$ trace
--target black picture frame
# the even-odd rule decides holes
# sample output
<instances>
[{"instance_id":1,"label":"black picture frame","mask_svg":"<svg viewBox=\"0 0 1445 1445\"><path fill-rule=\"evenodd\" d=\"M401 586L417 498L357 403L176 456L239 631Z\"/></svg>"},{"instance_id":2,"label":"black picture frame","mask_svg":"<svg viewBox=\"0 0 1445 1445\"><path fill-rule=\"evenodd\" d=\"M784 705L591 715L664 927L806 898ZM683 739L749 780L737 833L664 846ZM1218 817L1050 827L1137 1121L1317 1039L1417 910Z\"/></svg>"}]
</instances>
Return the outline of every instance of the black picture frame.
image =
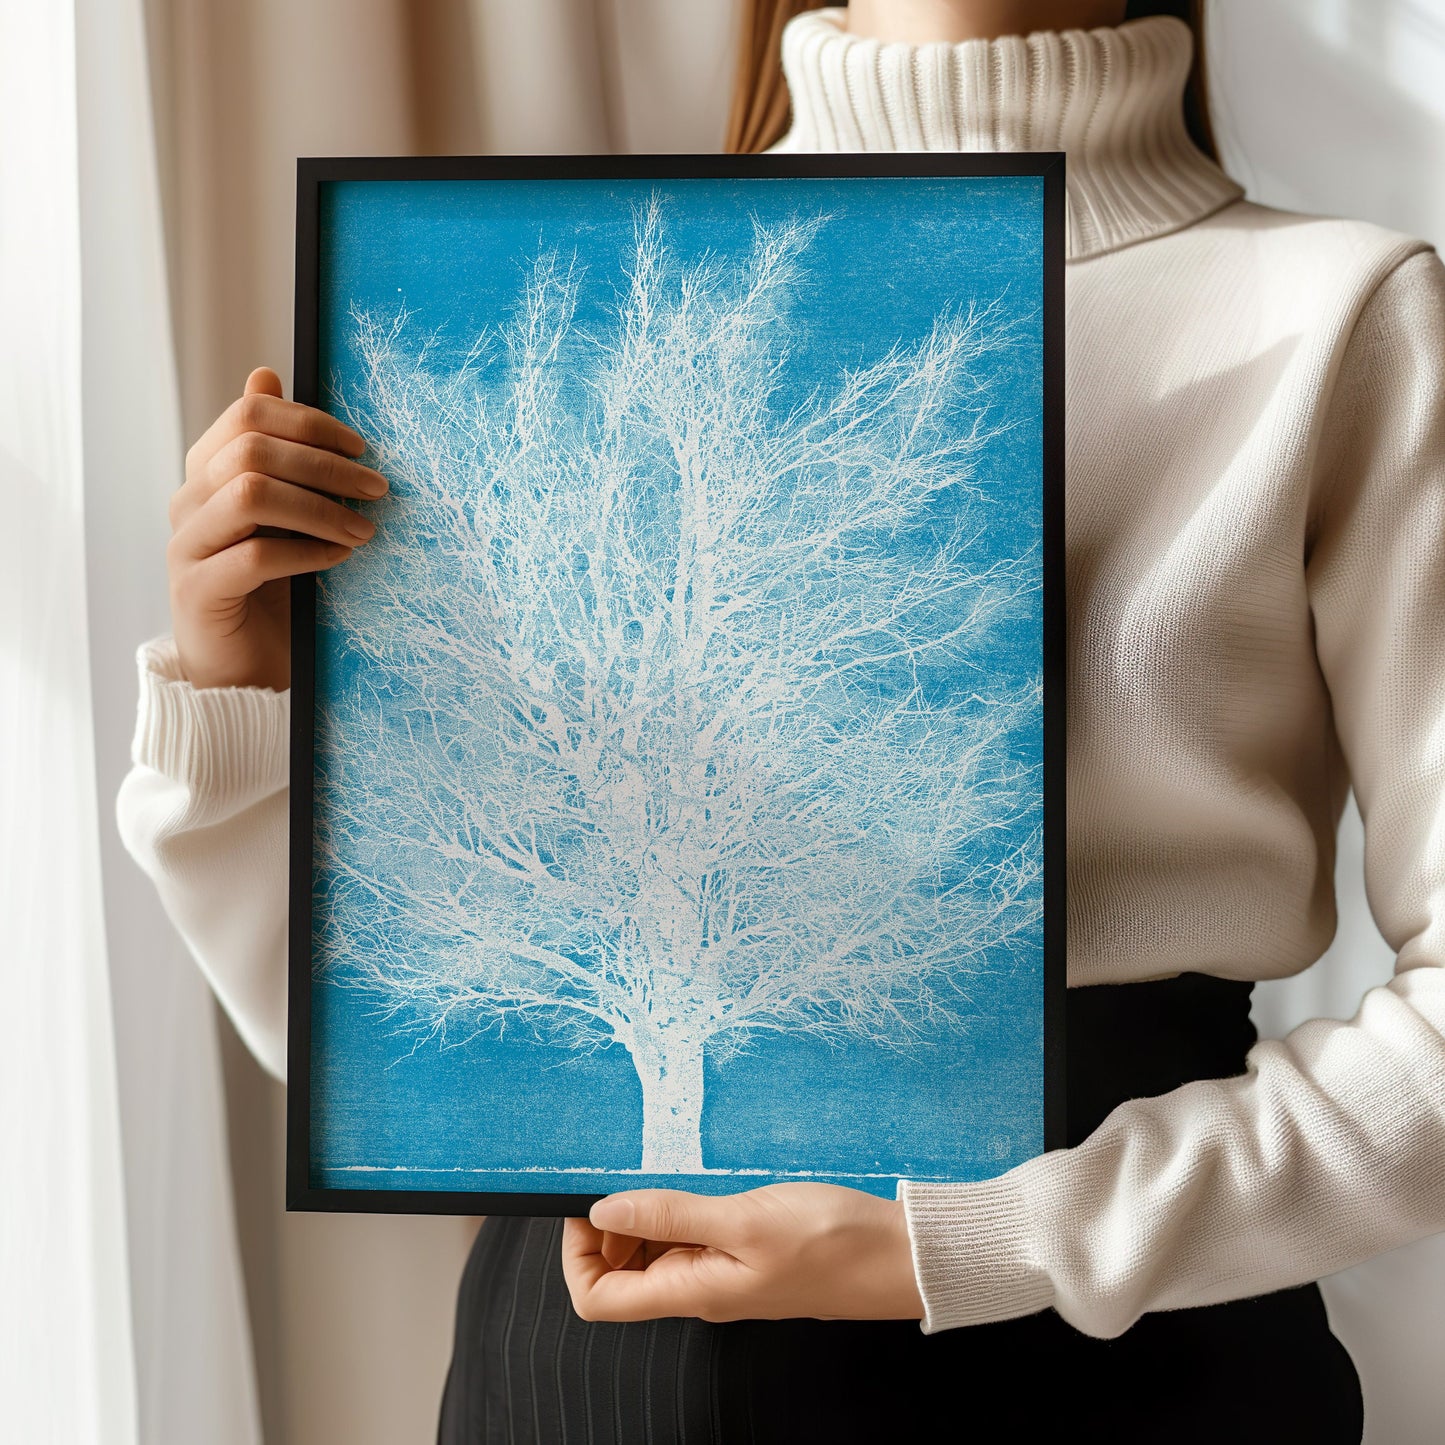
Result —
<instances>
[{"instance_id":1,"label":"black picture frame","mask_svg":"<svg viewBox=\"0 0 1445 1445\"><path fill-rule=\"evenodd\" d=\"M294 343L294 398L310 406L322 405L319 346L322 187L333 181L390 181L864 177L1033 176L1043 181L1043 588L1042 669L1043 675L1044 1149L1065 1145L1066 829L1065 810L1064 357L1065 162L1062 153L1020 153L428 157L406 158L301 158L297 166ZM594 1193L499 1193L326 1188L311 1183L311 1045L314 729L316 642L316 577L307 573L291 582L291 641L288 1080L286 1206L291 1211L579 1216L600 1196Z\"/></svg>"}]
</instances>

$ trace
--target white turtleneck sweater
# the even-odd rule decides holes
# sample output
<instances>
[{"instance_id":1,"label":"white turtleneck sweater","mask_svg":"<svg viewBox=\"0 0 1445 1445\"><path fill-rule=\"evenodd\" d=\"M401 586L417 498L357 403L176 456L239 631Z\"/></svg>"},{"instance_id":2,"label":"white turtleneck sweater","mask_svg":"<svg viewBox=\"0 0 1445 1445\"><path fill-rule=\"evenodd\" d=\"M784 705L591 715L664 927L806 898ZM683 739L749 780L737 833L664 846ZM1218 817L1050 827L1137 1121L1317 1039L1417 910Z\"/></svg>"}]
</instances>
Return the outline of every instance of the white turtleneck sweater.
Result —
<instances>
[{"instance_id":1,"label":"white turtleneck sweater","mask_svg":"<svg viewBox=\"0 0 1445 1445\"><path fill-rule=\"evenodd\" d=\"M901 1185L929 1331L1054 1308L1084 1332L1112 1337L1145 1312L1258 1294L1313 1279L1445 1226L1445 269L1427 244L1365 225L1255 207L1186 137L1179 102L1190 59L1188 29L1166 18L1111 29L943 45L881 45L844 34L838 10L793 19L783 41L795 123L779 150L1058 149L1068 151L1068 966L1070 987L1139 980L1188 970L1255 981L1297 973L1322 954L1336 925L1332 883L1336 824L1352 783L1365 825L1368 900L1398 959L1393 980L1368 992L1351 1022L1315 1021L1251 1050L1246 1074L1120 1105L1088 1140L974 1185ZM284 1069L287 695L258 689L193 690L180 676L171 644L143 646L134 765L118 801L121 829L246 1041L275 1074Z\"/></svg>"}]
</instances>

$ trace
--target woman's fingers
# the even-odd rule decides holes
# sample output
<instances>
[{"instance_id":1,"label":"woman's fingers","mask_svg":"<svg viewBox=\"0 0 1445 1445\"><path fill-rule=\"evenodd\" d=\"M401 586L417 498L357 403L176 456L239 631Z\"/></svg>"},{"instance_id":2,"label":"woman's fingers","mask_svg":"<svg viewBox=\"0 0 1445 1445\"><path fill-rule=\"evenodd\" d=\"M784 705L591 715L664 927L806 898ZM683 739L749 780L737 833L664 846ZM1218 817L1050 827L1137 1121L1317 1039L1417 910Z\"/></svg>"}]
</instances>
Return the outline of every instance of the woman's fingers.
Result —
<instances>
[{"instance_id":1,"label":"woman's fingers","mask_svg":"<svg viewBox=\"0 0 1445 1445\"><path fill-rule=\"evenodd\" d=\"M626 1235L603 1231L600 1253L612 1268L640 1270L647 1268L652 1262L674 1249L697 1247L690 1244L680 1244L641 1239Z\"/></svg>"},{"instance_id":2,"label":"woman's fingers","mask_svg":"<svg viewBox=\"0 0 1445 1445\"><path fill-rule=\"evenodd\" d=\"M337 496L374 499L384 494L388 486L386 479L373 469L330 451L259 432L246 432L225 445L210 461L201 480L213 491L241 472L254 471Z\"/></svg>"},{"instance_id":3,"label":"woman's fingers","mask_svg":"<svg viewBox=\"0 0 1445 1445\"><path fill-rule=\"evenodd\" d=\"M170 508L172 527L177 528L218 489L241 472L256 471L343 496L372 498L383 494L388 484L380 474L354 460L364 449L365 443L357 433L323 411L281 399L279 381L269 368L258 368L247 381L248 393L232 404L186 455L186 481L173 496Z\"/></svg>"},{"instance_id":4,"label":"woman's fingers","mask_svg":"<svg viewBox=\"0 0 1445 1445\"><path fill-rule=\"evenodd\" d=\"M744 1238L748 1206L736 1197L719 1197L668 1190L641 1190L612 1195L594 1205L587 1220L567 1220L563 1243L564 1269L576 1310L585 1319L642 1319L674 1314L710 1315L713 1309L724 1310L717 1286L724 1275L744 1268L727 1252Z\"/></svg>"},{"instance_id":5,"label":"woman's fingers","mask_svg":"<svg viewBox=\"0 0 1445 1445\"><path fill-rule=\"evenodd\" d=\"M320 494L263 473L245 471L221 487L178 528L170 544L179 558L199 561L252 536L259 527L281 528L353 548L374 536L375 525L360 514Z\"/></svg>"},{"instance_id":6,"label":"woman's fingers","mask_svg":"<svg viewBox=\"0 0 1445 1445\"><path fill-rule=\"evenodd\" d=\"M268 368L258 368L247 381L247 393L232 403L194 444L187 457L187 475L209 463L216 453L242 435L249 433L260 433L354 457L359 456L366 447L363 438L350 427L319 409L283 399L276 380L274 394L251 387L265 376L275 380L275 373Z\"/></svg>"},{"instance_id":7,"label":"woman's fingers","mask_svg":"<svg viewBox=\"0 0 1445 1445\"><path fill-rule=\"evenodd\" d=\"M199 614L238 602L266 583L309 572L324 570L349 557L353 548L332 542L303 538L254 536L192 563L173 574L172 588L175 601L189 612Z\"/></svg>"},{"instance_id":8,"label":"woman's fingers","mask_svg":"<svg viewBox=\"0 0 1445 1445\"><path fill-rule=\"evenodd\" d=\"M630 1236L603 1231L601 1239L600 1253L612 1269L632 1268L639 1269L644 1267L648 1261L646 1255L646 1241Z\"/></svg>"},{"instance_id":9,"label":"woman's fingers","mask_svg":"<svg viewBox=\"0 0 1445 1445\"><path fill-rule=\"evenodd\" d=\"M604 1234L584 1219L565 1220L562 1249L564 1274L576 1313L584 1320L629 1321L683 1315L704 1318L732 1317L734 1312L727 1302L729 1294L719 1277L742 1268L737 1261L711 1248L668 1247L644 1266L612 1267L602 1253Z\"/></svg>"},{"instance_id":10,"label":"woman's fingers","mask_svg":"<svg viewBox=\"0 0 1445 1445\"><path fill-rule=\"evenodd\" d=\"M389 484L380 473L333 452L257 432L246 432L229 442L172 497L171 518L173 529L179 530L194 513L231 482L248 472L265 475L316 491L353 499L376 499L386 493Z\"/></svg>"}]
</instances>

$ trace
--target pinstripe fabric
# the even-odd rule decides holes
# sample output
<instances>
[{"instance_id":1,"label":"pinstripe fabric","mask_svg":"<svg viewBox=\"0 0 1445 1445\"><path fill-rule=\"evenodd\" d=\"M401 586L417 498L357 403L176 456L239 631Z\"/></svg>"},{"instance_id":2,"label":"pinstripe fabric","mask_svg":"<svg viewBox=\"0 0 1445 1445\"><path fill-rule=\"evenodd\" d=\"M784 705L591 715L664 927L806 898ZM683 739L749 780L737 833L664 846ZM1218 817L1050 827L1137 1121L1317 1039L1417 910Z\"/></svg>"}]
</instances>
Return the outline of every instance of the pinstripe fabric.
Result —
<instances>
[{"instance_id":1,"label":"pinstripe fabric","mask_svg":"<svg viewBox=\"0 0 1445 1445\"><path fill-rule=\"evenodd\" d=\"M582 1323L571 1310L560 1270L560 1220L498 1217L485 1222L463 1276L458 1299L458 1338L444 1402L440 1439L460 1445L668 1445L722 1438L723 1423L716 1419L719 1330L696 1321L666 1320L631 1326Z\"/></svg>"},{"instance_id":2,"label":"pinstripe fabric","mask_svg":"<svg viewBox=\"0 0 1445 1445\"><path fill-rule=\"evenodd\" d=\"M1316 1286L1211 1307L1148 1315L1118 1340L1080 1335L1053 1312L925 1336L913 1322L748 1321L724 1326L674 1319L628 1325L583 1323L572 1312L560 1266L561 1220L494 1217L483 1226L460 1284L455 1348L439 1425L439 1445L848 1445L914 1438L1008 1437L1104 1441L1119 1445L1309 1440L1312 1445L1358 1445L1363 1430L1359 1386L1349 1357L1332 1334ZM1122 1099L1166 1092L1189 1080L1237 1074L1253 1041L1248 984L1186 974L1161 982L1069 990L1068 1003L1070 1139L1082 1140ZM1019 1391L1012 1382L1033 1377L1037 1384Z\"/></svg>"}]
</instances>

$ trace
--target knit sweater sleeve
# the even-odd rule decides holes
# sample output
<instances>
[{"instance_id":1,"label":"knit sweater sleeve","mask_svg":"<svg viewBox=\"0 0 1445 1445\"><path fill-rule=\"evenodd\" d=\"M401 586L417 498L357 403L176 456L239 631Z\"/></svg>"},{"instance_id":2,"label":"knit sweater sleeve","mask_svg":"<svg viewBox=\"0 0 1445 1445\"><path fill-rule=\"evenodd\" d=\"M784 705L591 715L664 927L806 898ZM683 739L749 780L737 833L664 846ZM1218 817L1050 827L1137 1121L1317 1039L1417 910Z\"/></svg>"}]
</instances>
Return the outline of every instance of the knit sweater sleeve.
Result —
<instances>
[{"instance_id":1,"label":"knit sweater sleeve","mask_svg":"<svg viewBox=\"0 0 1445 1445\"><path fill-rule=\"evenodd\" d=\"M270 1073L285 1077L289 694L261 688L194 689L182 676L172 640L164 639L142 645L137 655L141 691L130 768L117 799L117 822L127 849L155 883L166 910L246 1044Z\"/></svg>"},{"instance_id":2,"label":"knit sweater sleeve","mask_svg":"<svg viewBox=\"0 0 1445 1445\"><path fill-rule=\"evenodd\" d=\"M1375 922L1398 956L1392 980L1367 992L1351 1021L1307 1021L1282 1040L1258 1042L1239 1078L1191 1083L1164 1096L1122 1103L1083 1144L1033 1159L995 1180L965 1185L901 1184L928 1332L1025 1314L1050 1305L1088 1335L1116 1337L1144 1313L1252 1296L1312 1280L1445 1227L1445 266L1425 251L1399 264L1366 302L1343 351L1319 434L1315 522L1305 561L1318 662L1332 699L1333 722L1365 823L1366 891Z\"/></svg>"}]
</instances>

